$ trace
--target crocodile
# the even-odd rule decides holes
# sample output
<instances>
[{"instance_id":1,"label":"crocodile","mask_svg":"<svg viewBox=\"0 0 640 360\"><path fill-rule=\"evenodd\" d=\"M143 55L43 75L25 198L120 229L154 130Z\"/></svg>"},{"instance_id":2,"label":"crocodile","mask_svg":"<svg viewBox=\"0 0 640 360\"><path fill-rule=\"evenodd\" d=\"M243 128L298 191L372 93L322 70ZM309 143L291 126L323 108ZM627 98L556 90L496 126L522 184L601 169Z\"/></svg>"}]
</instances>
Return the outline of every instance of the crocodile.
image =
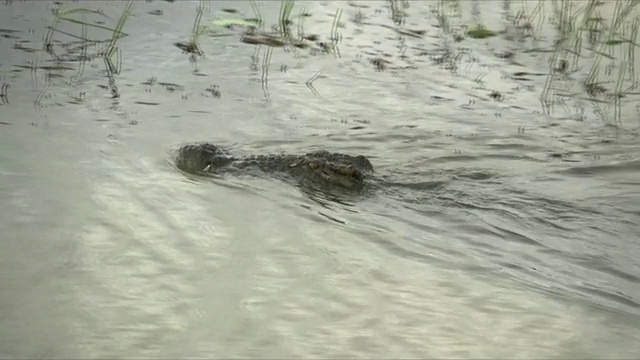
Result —
<instances>
[{"instance_id":1,"label":"crocodile","mask_svg":"<svg viewBox=\"0 0 640 360\"><path fill-rule=\"evenodd\" d=\"M346 190L350 192L358 192L364 189L366 179L374 172L373 166L367 157L360 155L351 155L323 150L311 152L302 155L280 154L255 155L240 157L230 154L212 143L198 143L179 146L175 160L176 166L181 170L188 173L198 175L210 173L218 174L225 173L242 173L252 169L267 173L274 173L287 176L305 185L309 185L321 190Z\"/></svg>"}]
</instances>

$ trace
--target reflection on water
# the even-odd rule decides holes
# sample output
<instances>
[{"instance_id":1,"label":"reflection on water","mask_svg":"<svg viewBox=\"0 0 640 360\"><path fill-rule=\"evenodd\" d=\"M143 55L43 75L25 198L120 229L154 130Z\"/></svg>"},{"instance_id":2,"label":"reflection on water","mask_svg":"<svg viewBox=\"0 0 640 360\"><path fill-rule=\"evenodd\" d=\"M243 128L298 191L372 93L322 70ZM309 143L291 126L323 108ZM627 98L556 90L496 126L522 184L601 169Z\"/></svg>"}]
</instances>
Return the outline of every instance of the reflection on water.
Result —
<instances>
[{"instance_id":1,"label":"reflection on water","mask_svg":"<svg viewBox=\"0 0 640 360\"><path fill-rule=\"evenodd\" d=\"M292 38L269 30L280 12L280 3L195 2L134 2L129 15L122 16L126 2L6 2L0 12L0 222L4 235L1 243L0 356L7 358L203 357L330 358L631 358L638 354L640 304L638 140L633 94L614 96L632 85L625 76L619 87L601 89L586 81L584 93L566 89L592 76L587 70L576 70L567 43L555 48L549 45L558 30L575 40L560 11L508 2L356 2L296 3L290 13ZM172 166L171 151L178 143L207 140L249 155L282 152L298 154L321 149L368 156L375 168L368 193L358 197L327 197L269 176L232 175L209 178L186 175ZM605 16L638 9L575 2L562 11ZM633 61L624 48L602 51L595 43L584 47L616 58L602 71L617 81L619 63ZM480 22L498 33L493 37L474 39L465 29ZM618 32L630 38L636 23L631 15ZM267 25L246 32L261 17ZM63 12L76 6L100 11ZM535 25L548 20L553 27Z\"/></svg>"}]
</instances>

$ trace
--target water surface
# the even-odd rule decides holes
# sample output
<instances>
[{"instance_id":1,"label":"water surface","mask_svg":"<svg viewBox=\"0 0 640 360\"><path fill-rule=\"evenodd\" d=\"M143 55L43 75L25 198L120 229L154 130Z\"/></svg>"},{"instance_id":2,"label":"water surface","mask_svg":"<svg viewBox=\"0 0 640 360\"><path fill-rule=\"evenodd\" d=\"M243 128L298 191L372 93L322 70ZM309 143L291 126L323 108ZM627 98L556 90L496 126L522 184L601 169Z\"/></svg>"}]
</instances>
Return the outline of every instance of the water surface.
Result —
<instances>
[{"instance_id":1,"label":"water surface","mask_svg":"<svg viewBox=\"0 0 640 360\"><path fill-rule=\"evenodd\" d=\"M516 14L520 4L505 2L296 2L293 12L294 31L304 10L304 33L319 35L309 48L273 47L241 43L242 28L226 29L209 24L213 18L255 17L250 2L207 2L200 22L210 30L199 38L203 57L184 53L173 43L189 41L199 2L134 2L115 56L120 72L110 75L100 54L111 35L107 30L61 21L46 52L42 42L53 17L50 2L14 1L0 5L0 84L5 84L0 109L0 225L3 230L0 245L0 357L11 358L635 358L640 351L640 244L638 115L632 95L623 99L617 118L609 107L581 95L567 98L550 110L541 105L540 96L548 79L553 26L536 26L535 38L511 29L508 14ZM242 154L299 153L322 149L368 156L385 185L362 199L327 199L268 176L208 178L189 176L173 168L170 153L177 145L193 141L210 141ZM88 13L74 18L113 28L126 2L63 2L63 7L99 9L110 18ZM492 28L513 30L488 39L457 39L437 15L445 13L451 27L480 20ZM277 21L280 3L257 2L266 30ZM567 85L584 80L586 68L554 83ZM331 26L339 9L342 15L333 44ZM495 55L506 51L515 52L513 59ZM99 40L91 46L77 37Z\"/></svg>"}]
</instances>

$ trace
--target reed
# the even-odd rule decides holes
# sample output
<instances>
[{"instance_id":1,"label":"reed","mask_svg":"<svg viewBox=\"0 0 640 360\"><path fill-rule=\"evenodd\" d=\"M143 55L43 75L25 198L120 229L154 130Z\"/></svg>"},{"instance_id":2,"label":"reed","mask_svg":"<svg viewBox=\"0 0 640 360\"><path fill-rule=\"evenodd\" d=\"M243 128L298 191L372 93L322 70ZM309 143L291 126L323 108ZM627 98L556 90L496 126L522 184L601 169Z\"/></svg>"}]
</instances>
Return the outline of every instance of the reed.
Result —
<instances>
[{"instance_id":1,"label":"reed","mask_svg":"<svg viewBox=\"0 0 640 360\"><path fill-rule=\"evenodd\" d=\"M595 113L605 116L613 106L613 119L618 124L621 119L622 99L635 94L638 83L635 73L635 53L638 49L637 38L640 27L640 16L637 12L639 2L634 0L619 0L605 4L614 7L608 19L602 16L602 7L605 3L598 0L579 1L569 0L553 0L551 4L558 36L554 44L554 51L549 60L550 70L540 97L543 108L556 101L565 101L559 98L575 97L590 101L595 108ZM582 69L587 69L580 82L585 98L579 92L571 91L572 87L564 75L578 72Z\"/></svg>"},{"instance_id":2,"label":"reed","mask_svg":"<svg viewBox=\"0 0 640 360\"><path fill-rule=\"evenodd\" d=\"M290 20L291 14L296 0L281 0L280 6L279 23L279 28L284 38L291 38L290 26L293 22Z\"/></svg>"},{"instance_id":3,"label":"reed","mask_svg":"<svg viewBox=\"0 0 640 360\"><path fill-rule=\"evenodd\" d=\"M124 25L131 14L131 10L133 5L133 0L129 0L125 6L121 15L118 20L115 27L112 32L112 35L108 44L103 54L104 54L105 62L108 68L108 71L114 74L120 74L121 58L121 53L117 44L122 37ZM118 61L114 66L113 57L114 55L118 55Z\"/></svg>"}]
</instances>

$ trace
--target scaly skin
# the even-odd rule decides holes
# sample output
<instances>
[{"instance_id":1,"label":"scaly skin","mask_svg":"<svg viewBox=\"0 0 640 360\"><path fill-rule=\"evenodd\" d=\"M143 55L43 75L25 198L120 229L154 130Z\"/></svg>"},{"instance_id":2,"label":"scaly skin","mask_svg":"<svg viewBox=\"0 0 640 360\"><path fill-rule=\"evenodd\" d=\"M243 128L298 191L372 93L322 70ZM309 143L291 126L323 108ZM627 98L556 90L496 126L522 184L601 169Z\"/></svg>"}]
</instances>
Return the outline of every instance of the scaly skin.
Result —
<instances>
[{"instance_id":1,"label":"scaly skin","mask_svg":"<svg viewBox=\"0 0 640 360\"><path fill-rule=\"evenodd\" d=\"M180 147L176 160L177 167L188 173L199 174L208 172L217 173L240 171L244 169L256 168L267 173L280 173L287 174L303 183L327 188L336 187L353 190L359 190L363 188L366 175L373 172L373 166L367 158L361 155L355 156L325 151L319 151L308 153L304 155L292 155L282 154L250 156L239 158L229 154L213 144L204 143L202 144L191 144Z\"/></svg>"}]
</instances>

